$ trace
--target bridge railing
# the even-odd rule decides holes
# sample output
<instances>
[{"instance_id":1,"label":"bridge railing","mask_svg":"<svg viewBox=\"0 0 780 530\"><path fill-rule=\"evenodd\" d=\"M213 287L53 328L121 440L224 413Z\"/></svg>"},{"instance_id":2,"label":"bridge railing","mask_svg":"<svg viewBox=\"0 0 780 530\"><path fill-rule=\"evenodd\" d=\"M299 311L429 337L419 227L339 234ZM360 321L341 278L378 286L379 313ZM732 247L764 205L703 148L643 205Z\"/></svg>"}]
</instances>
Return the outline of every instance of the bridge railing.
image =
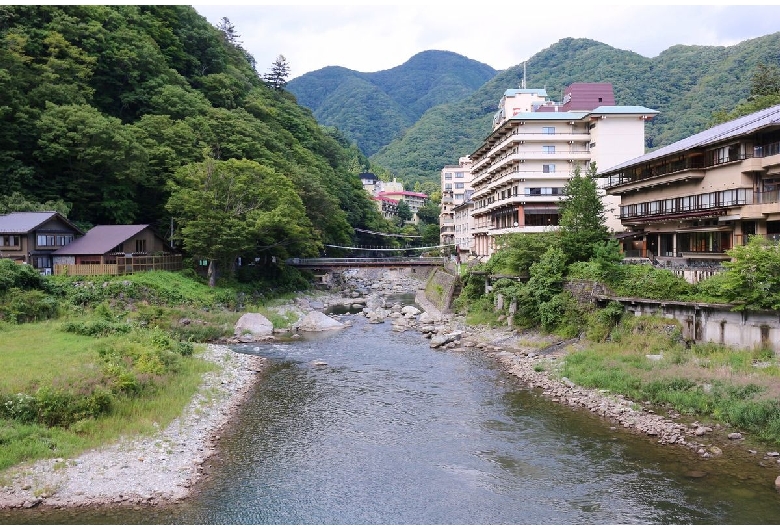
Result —
<instances>
[{"instance_id":1,"label":"bridge railing","mask_svg":"<svg viewBox=\"0 0 780 530\"><path fill-rule=\"evenodd\" d=\"M294 266L339 265L354 265L358 266L362 264L376 264L381 263L390 265L391 264L442 264L446 261L447 257L379 257L375 258L290 258L286 260L286 264Z\"/></svg>"}]
</instances>

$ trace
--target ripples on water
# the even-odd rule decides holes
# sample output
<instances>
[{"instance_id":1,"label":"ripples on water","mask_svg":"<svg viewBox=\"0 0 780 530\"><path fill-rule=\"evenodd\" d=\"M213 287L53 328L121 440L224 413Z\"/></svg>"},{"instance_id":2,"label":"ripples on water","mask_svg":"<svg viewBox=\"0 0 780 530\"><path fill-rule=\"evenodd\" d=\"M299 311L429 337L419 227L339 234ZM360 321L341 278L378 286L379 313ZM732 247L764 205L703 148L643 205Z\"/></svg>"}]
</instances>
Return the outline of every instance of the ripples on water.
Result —
<instances>
[{"instance_id":1,"label":"ripples on water","mask_svg":"<svg viewBox=\"0 0 780 530\"><path fill-rule=\"evenodd\" d=\"M257 354L271 358L270 369L243 410L230 436L223 437L221 455L197 497L172 509L115 510L80 514L68 522L239 524L665 524L780 523L780 506L775 491L731 476L719 476L715 465L704 479L685 478L685 471L705 464L685 449L657 446L649 439L611 430L608 425L584 413L572 411L520 386L482 354L433 349L415 332L395 333L386 324L372 325L355 315L353 328L288 344L261 345Z\"/></svg>"}]
</instances>

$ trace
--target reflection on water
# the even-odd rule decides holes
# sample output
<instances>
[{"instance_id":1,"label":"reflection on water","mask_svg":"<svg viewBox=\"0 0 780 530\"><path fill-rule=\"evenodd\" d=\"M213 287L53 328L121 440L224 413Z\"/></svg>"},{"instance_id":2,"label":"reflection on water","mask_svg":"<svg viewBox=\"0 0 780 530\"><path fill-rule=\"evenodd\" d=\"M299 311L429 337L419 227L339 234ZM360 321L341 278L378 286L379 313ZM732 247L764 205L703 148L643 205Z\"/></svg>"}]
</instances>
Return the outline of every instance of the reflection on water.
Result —
<instances>
[{"instance_id":1,"label":"reflection on water","mask_svg":"<svg viewBox=\"0 0 780 530\"><path fill-rule=\"evenodd\" d=\"M551 402L536 392L524 390L482 354L433 350L416 332L392 333L388 324L370 325L361 316L351 316L354 326L326 337L284 344L260 345L259 354L271 358L270 369L242 411L232 433L223 437L220 457L212 462L211 474L193 498L175 508L95 511L26 515L26 522L242 524L780 524L780 503L767 478L753 462L740 473L716 461L705 461L682 448L660 447L649 438L624 433L587 414ZM704 472L700 479L685 475L693 469Z\"/></svg>"}]
</instances>

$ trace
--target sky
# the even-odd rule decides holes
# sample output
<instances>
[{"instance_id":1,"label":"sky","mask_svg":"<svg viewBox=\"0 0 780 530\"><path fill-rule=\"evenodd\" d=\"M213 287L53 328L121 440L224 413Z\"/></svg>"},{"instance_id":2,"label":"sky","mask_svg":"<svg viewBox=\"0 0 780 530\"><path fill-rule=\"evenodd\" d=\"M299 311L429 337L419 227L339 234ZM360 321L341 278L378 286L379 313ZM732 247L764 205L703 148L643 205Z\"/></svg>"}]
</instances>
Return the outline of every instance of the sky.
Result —
<instances>
[{"instance_id":1,"label":"sky","mask_svg":"<svg viewBox=\"0 0 780 530\"><path fill-rule=\"evenodd\" d=\"M306 5L192 5L198 12L214 25L226 16L235 27L244 48L255 57L258 72L264 74L279 55L286 57L291 70L290 79L327 66L340 66L361 72L374 72L399 66L417 53L428 50L451 51L501 70L517 65L564 38L587 38L652 58L673 45L726 46L780 31L780 3L748 6L724 5L602 5L596 2L514 3L473 2L468 4L450 2L432 3L419 1L392 5L371 5L364 3L329 5L315 3Z\"/></svg>"}]
</instances>

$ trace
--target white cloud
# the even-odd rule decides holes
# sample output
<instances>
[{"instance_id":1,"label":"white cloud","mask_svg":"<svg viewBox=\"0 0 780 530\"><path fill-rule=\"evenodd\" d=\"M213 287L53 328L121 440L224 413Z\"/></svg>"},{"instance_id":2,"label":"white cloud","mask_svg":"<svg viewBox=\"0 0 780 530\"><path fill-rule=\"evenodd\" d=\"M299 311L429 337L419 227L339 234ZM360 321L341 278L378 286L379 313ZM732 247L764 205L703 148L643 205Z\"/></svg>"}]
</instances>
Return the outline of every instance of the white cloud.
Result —
<instances>
[{"instance_id":1,"label":"white cloud","mask_svg":"<svg viewBox=\"0 0 780 530\"><path fill-rule=\"evenodd\" d=\"M193 6L214 25L225 16L235 25L246 48L256 59L258 71L263 73L280 53L290 62L292 78L333 64L362 72L373 72L398 66L418 52L434 49L452 51L502 70L518 64L563 38L588 38L652 58L672 45L730 45L749 39L780 31L780 6L654 5L626 6L553 4L548 8L543 5L481 3L477 5L448 4L444 7L411 2L407 5L313 5L299 6L257 5Z\"/></svg>"}]
</instances>

